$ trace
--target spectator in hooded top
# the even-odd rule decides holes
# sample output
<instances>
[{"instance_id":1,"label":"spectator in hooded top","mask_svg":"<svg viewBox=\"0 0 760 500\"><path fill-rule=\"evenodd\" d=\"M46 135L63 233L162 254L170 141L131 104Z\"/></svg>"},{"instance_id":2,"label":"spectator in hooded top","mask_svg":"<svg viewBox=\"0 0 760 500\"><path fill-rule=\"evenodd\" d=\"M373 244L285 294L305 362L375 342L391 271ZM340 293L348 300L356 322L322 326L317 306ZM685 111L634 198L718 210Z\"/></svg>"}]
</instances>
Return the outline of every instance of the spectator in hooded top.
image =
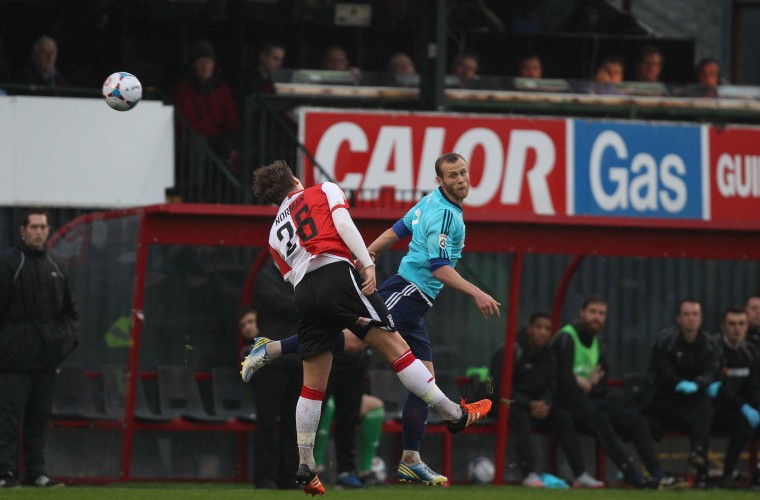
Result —
<instances>
[{"instance_id":1,"label":"spectator in hooded top","mask_svg":"<svg viewBox=\"0 0 760 500\"><path fill-rule=\"evenodd\" d=\"M240 169L240 140L239 136L241 128L237 107L231 88L217 73L215 49L207 40L200 40L193 46L191 54L190 70L186 76L178 82L174 90L174 104L195 130L207 139L211 148L235 170Z\"/></svg>"}]
</instances>

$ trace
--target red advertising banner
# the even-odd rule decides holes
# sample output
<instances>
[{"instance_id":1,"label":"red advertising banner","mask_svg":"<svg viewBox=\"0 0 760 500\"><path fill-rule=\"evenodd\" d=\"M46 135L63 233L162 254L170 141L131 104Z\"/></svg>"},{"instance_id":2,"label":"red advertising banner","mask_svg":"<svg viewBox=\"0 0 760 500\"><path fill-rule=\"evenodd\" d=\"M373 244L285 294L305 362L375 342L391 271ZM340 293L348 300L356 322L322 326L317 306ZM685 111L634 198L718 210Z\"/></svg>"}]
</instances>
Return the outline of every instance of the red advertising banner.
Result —
<instances>
[{"instance_id":1,"label":"red advertising banner","mask_svg":"<svg viewBox=\"0 0 760 500\"><path fill-rule=\"evenodd\" d=\"M457 152L469 160L471 189L465 205L469 210L554 216L566 214L566 120L495 117L457 114L380 112L315 109L302 109L300 115L301 141L315 156L317 162L331 179L340 185L349 196L360 191L363 202L381 205L380 200L390 194L397 204L411 203L437 187L434 168L436 158L446 152ZM326 180L308 159L304 157L304 179L307 184Z\"/></svg>"},{"instance_id":2,"label":"red advertising banner","mask_svg":"<svg viewBox=\"0 0 760 500\"><path fill-rule=\"evenodd\" d=\"M760 129L740 128L729 127L724 129L709 128L709 173L711 208L711 220L716 221L741 221L746 222L760 220Z\"/></svg>"}]
</instances>

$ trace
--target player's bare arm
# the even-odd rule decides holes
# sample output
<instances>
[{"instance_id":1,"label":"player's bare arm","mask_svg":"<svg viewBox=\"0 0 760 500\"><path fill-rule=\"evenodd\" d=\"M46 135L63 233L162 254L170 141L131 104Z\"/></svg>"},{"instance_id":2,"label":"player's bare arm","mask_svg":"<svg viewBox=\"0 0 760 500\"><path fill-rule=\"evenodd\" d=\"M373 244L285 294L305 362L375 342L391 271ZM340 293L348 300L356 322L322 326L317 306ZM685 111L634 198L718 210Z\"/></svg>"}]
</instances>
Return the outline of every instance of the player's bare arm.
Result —
<instances>
[{"instance_id":1,"label":"player's bare arm","mask_svg":"<svg viewBox=\"0 0 760 500\"><path fill-rule=\"evenodd\" d=\"M387 250L400 240L396 232L390 227L374 240L368 247L368 251L373 258Z\"/></svg>"},{"instance_id":2,"label":"player's bare arm","mask_svg":"<svg viewBox=\"0 0 760 500\"><path fill-rule=\"evenodd\" d=\"M499 307L501 304L488 294L479 289L479 288L462 277L455 269L447 265L439 268L432 272L433 276L445 285L471 296L477 307L486 318L490 315L495 315L500 318L500 312Z\"/></svg>"}]
</instances>

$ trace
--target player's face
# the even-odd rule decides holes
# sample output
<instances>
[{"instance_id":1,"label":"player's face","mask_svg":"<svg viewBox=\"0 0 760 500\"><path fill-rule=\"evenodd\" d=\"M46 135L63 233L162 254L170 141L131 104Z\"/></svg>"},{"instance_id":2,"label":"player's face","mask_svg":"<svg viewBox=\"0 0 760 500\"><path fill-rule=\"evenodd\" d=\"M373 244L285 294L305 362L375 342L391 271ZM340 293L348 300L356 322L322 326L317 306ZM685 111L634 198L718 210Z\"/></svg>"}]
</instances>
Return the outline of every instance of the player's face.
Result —
<instances>
[{"instance_id":1,"label":"player's face","mask_svg":"<svg viewBox=\"0 0 760 500\"><path fill-rule=\"evenodd\" d=\"M760 329L760 298L754 297L748 300L745 308L748 316L749 325L756 329Z\"/></svg>"},{"instance_id":2,"label":"player's face","mask_svg":"<svg viewBox=\"0 0 760 500\"><path fill-rule=\"evenodd\" d=\"M744 339L746 336L748 328L748 321L746 313L727 313L722 325L722 330L724 335L731 343L736 344Z\"/></svg>"},{"instance_id":3,"label":"player's face","mask_svg":"<svg viewBox=\"0 0 760 500\"><path fill-rule=\"evenodd\" d=\"M445 193L451 200L461 205L469 193L470 183L468 168L466 163L460 158L454 163L443 163L441 166L441 172L442 176L436 178L439 185L442 186Z\"/></svg>"},{"instance_id":4,"label":"player's face","mask_svg":"<svg viewBox=\"0 0 760 500\"><path fill-rule=\"evenodd\" d=\"M584 308L580 310L579 319L590 333L597 334L604 328L606 322L607 312L607 304L599 302L591 302Z\"/></svg>"},{"instance_id":5,"label":"player's face","mask_svg":"<svg viewBox=\"0 0 760 500\"><path fill-rule=\"evenodd\" d=\"M541 348L547 343L551 336L552 328L552 323L550 319L542 317L539 317L529 325L527 331L529 340L532 345L537 348Z\"/></svg>"},{"instance_id":6,"label":"player's face","mask_svg":"<svg viewBox=\"0 0 760 500\"><path fill-rule=\"evenodd\" d=\"M249 312L240 320L239 328L243 337L249 340L253 339L259 335L259 332L257 324L257 317L255 313Z\"/></svg>"},{"instance_id":7,"label":"player's face","mask_svg":"<svg viewBox=\"0 0 760 500\"><path fill-rule=\"evenodd\" d=\"M46 215L38 214L33 214L29 216L29 223L25 226L21 226L21 234L26 244L30 247L38 249L43 249L49 234L49 228Z\"/></svg>"},{"instance_id":8,"label":"player's face","mask_svg":"<svg viewBox=\"0 0 760 500\"><path fill-rule=\"evenodd\" d=\"M694 302L686 302L681 305L681 308L677 317L677 324L683 332L690 332L692 333L698 331L702 322L702 317L701 304Z\"/></svg>"}]
</instances>

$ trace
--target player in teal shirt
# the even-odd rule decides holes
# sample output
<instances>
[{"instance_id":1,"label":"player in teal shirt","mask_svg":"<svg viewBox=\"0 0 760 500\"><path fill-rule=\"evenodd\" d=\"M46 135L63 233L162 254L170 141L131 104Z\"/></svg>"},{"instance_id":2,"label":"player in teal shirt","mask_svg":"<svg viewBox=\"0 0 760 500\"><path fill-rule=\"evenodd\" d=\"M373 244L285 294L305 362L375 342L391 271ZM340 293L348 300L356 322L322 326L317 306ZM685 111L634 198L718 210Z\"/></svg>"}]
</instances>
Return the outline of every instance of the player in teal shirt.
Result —
<instances>
[{"instance_id":1,"label":"player in teal shirt","mask_svg":"<svg viewBox=\"0 0 760 500\"><path fill-rule=\"evenodd\" d=\"M423 317L445 284L470 296L485 317L494 314L498 316L500 303L458 274L454 268L461 255L465 242L465 225L463 220L462 205L469 191L470 185L467 162L462 156L454 153L447 153L438 158L435 165L438 188L426 196L368 247L371 255L376 255L389 248L399 240L411 235L408 251L401 261L397 274L384 282L379 289L398 330L409 345L412 352L434 374L430 341ZM397 473L398 480L436 485L446 482L448 478L433 471L421 460L419 452L429 408L420 398L410 393L404 407L402 420L404 449Z\"/></svg>"}]
</instances>

